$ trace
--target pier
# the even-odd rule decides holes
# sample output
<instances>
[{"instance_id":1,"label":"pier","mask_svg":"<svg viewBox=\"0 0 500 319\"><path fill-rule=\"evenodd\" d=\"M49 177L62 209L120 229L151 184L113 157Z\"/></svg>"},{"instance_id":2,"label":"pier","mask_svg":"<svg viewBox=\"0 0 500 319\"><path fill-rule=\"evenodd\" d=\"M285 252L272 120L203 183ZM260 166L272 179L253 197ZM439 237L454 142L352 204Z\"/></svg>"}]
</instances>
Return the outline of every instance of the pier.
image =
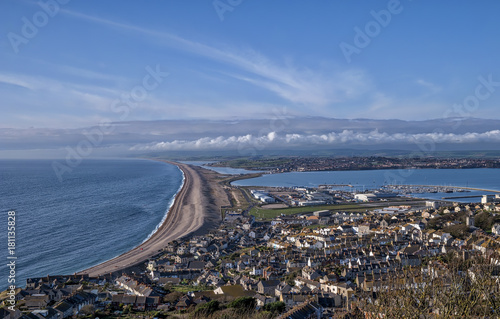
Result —
<instances>
[{"instance_id":1,"label":"pier","mask_svg":"<svg viewBox=\"0 0 500 319\"><path fill-rule=\"evenodd\" d=\"M442 199L456 199L471 198L475 198L482 197L482 195L472 195L468 196L454 196L446 197L442 197Z\"/></svg>"}]
</instances>

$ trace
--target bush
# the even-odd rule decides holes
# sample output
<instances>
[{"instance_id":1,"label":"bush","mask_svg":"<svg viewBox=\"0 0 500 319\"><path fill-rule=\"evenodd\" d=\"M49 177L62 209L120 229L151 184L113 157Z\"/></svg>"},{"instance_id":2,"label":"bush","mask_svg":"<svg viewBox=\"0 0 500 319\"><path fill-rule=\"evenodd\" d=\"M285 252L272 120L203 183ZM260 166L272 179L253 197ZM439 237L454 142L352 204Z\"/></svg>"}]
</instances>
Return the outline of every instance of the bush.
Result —
<instances>
[{"instance_id":1,"label":"bush","mask_svg":"<svg viewBox=\"0 0 500 319\"><path fill-rule=\"evenodd\" d=\"M125 306L123 310L123 314L127 314L132 311L132 305L128 305L126 306Z\"/></svg>"},{"instance_id":2,"label":"bush","mask_svg":"<svg viewBox=\"0 0 500 319\"><path fill-rule=\"evenodd\" d=\"M228 306L228 307L237 309L240 312L245 312L252 311L255 309L256 305L256 299L252 297L240 297L232 301Z\"/></svg>"},{"instance_id":3,"label":"bush","mask_svg":"<svg viewBox=\"0 0 500 319\"><path fill-rule=\"evenodd\" d=\"M286 310L286 306L284 302L278 301L280 302L275 302L264 305L263 310L268 311L275 314L280 313L281 313Z\"/></svg>"},{"instance_id":4,"label":"bush","mask_svg":"<svg viewBox=\"0 0 500 319\"><path fill-rule=\"evenodd\" d=\"M196 317L203 318L208 317L217 311L221 309L219 301L213 300L196 308L194 315Z\"/></svg>"}]
</instances>

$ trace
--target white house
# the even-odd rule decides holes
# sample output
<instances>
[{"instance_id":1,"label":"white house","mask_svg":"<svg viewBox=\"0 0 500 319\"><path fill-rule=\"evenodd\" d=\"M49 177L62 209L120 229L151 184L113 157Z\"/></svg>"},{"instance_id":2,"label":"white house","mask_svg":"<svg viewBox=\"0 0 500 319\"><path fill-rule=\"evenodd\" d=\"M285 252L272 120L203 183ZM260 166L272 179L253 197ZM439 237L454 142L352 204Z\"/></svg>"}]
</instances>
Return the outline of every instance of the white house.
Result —
<instances>
[{"instance_id":1,"label":"white house","mask_svg":"<svg viewBox=\"0 0 500 319\"><path fill-rule=\"evenodd\" d=\"M498 235L500 235L500 224L495 224L492 226L492 230L491 230L493 234Z\"/></svg>"}]
</instances>

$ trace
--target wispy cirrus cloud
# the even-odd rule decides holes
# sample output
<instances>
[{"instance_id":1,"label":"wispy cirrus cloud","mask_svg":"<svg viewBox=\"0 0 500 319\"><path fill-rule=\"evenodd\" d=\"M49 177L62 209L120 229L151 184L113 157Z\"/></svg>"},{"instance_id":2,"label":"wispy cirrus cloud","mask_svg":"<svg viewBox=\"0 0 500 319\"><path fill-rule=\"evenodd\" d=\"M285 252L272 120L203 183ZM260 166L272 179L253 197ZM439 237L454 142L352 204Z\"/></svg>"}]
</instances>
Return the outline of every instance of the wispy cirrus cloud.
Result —
<instances>
[{"instance_id":1,"label":"wispy cirrus cloud","mask_svg":"<svg viewBox=\"0 0 500 319\"><path fill-rule=\"evenodd\" d=\"M87 69L65 65L61 65L57 64L52 66L62 73L80 78L96 81L95 80L109 81L116 82L126 82L130 80L127 78L105 73Z\"/></svg>"},{"instance_id":2,"label":"wispy cirrus cloud","mask_svg":"<svg viewBox=\"0 0 500 319\"><path fill-rule=\"evenodd\" d=\"M64 13L90 22L97 23L128 32L132 31L142 36L149 37L154 43L190 53L202 57L233 67L231 72L220 72L228 76L254 85L274 93L288 102L313 106L325 106L355 98L365 91L367 87L371 86L369 79L363 71L354 69L344 70L339 70L330 69L323 73L306 67L298 68L289 63L285 64L276 63L258 51L251 49L237 49L224 45L213 46L192 40L164 31L158 31L88 15L64 9Z\"/></svg>"},{"instance_id":3,"label":"wispy cirrus cloud","mask_svg":"<svg viewBox=\"0 0 500 319\"><path fill-rule=\"evenodd\" d=\"M16 85L34 92L42 94L47 94L51 96L57 94L56 98L60 101L71 99L78 101L88 100L86 104L94 107L98 109L102 109L102 105L110 102L110 97L114 95L116 96L122 91L96 85L76 83L68 81L63 81L44 76L37 76L21 74L4 73L0 73L0 82L2 83Z\"/></svg>"},{"instance_id":4,"label":"wispy cirrus cloud","mask_svg":"<svg viewBox=\"0 0 500 319\"><path fill-rule=\"evenodd\" d=\"M0 83L11 85L19 87L30 90L32 90L39 86L39 81L33 81L34 79L33 78L29 79L26 78L28 77L23 76L19 76L11 74L0 74Z\"/></svg>"},{"instance_id":5,"label":"wispy cirrus cloud","mask_svg":"<svg viewBox=\"0 0 500 319\"><path fill-rule=\"evenodd\" d=\"M184 38L172 33L144 28L134 25L88 15L62 8L60 13L86 22L100 25L130 37L135 35L142 41L157 47L167 47L195 57L195 65L204 65L197 72L207 71L220 79L220 83L207 82L214 87L205 90L210 91L208 98L201 93L194 97L190 94L182 91L183 83L177 87L174 95L167 89L161 92L155 92L132 114L132 119L147 120L158 118L195 118L206 117L213 118L220 113L225 118L269 117L269 105L290 105L290 112L305 115L331 115L331 106L355 99L372 89L371 82L362 70L336 68L331 66L314 70L304 66L298 67L289 61L282 62L276 61L251 48L236 48L222 44L210 45ZM6 98L21 107L12 108L8 113L11 117L7 122L20 121L24 122L22 115L32 109L40 115L41 120L45 114L52 118L50 123L57 123L57 118L61 119L59 127L67 127L68 122L63 118L77 115L90 120L97 117L113 119L109 106L112 100L126 94L125 90L135 84L133 79L103 72L91 66L87 68L49 62L41 60L33 62L43 65L49 71L40 76L34 70L32 74L0 73L0 82L30 90L33 94L24 98L13 96ZM277 99L245 94L228 97L223 94L210 95L219 90L227 90L223 87L228 81L246 83L275 95ZM203 60L212 62L208 67Z\"/></svg>"}]
</instances>

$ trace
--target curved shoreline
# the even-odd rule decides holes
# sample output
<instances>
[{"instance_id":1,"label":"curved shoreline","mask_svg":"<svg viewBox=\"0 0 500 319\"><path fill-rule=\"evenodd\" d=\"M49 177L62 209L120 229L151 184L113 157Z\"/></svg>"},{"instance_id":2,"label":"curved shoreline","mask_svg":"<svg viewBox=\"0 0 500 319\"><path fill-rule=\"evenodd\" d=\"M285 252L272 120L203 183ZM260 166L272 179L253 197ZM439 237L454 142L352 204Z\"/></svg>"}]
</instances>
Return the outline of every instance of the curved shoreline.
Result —
<instances>
[{"instance_id":1,"label":"curved shoreline","mask_svg":"<svg viewBox=\"0 0 500 319\"><path fill-rule=\"evenodd\" d=\"M167 217L173 206L177 197L177 195L181 190L185 183L185 175L181 168L180 170L182 175L182 179L181 184L178 188L175 193L175 195L169 202L168 208L159 224L157 225L153 231L149 234L147 238L142 241L139 245L144 243L150 239L160 228L166 221Z\"/></svg>"},{"instance_id":2,"label":"curved shoreline","mask_svg":"<svg viewBox=\"0 0 500 319\"><path fill-rule=\"evenodd\" d=\"M157 231L141 244L130 250L116 257L102 263L81 271L77 274L87 274L90 276L98 276L112 273L136 266L140 265L153 256L161 252L168 242L190 235L199 230L216 216L209 216L213 214L213 207L209 207L207 200L207 195L202 191L204 187L210 186L203 176L200 170L190 165L168 161L163 161L170 164L175 165L181 170L184 175L184 182L180 190L176 195L173 204L169 210L163 223L158 227Z\"/></svg>"}]
</instances>

